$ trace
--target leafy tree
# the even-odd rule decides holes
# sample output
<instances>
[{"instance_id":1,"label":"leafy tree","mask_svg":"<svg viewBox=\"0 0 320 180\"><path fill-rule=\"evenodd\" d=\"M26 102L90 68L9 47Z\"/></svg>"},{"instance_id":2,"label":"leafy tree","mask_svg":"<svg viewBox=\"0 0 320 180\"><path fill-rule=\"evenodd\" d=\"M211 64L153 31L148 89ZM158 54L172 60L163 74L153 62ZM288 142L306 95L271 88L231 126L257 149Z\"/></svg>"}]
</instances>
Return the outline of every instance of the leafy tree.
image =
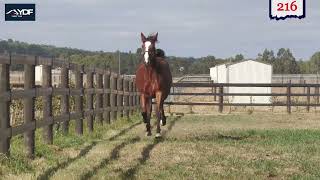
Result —
<instances>
[{"instance_id":1,"label":"leafy tree","mask_svg":"<svg viewBox=\"0 0 320 180\"><path fill-rule=\"evenodd\" d=\"M233 62L239 62L244 60L245 59L243 55L241 54L237 54L233 60Z\"/></svg>"},{"instance_id":2,"label":"leafy tree","mask_svg":"<svg viewBox=\"0 0 320 180\"><path fill-rule=\"evenodd\" d=\"M295 58L289 49L282 48L278 50L277 57L276 56L275 62L273 65L274 73L287 74L296 74L300 72L299 67L295 59Z\"/></svg>"},{"instance_id":3,"label":"leafy tree","mask_svg":"<svg viewBox=\"0 0 320 180\"><path fill-rule=\"evenodd\" d=\"M313 73L319 73L320 71L320 52L317 52L313 54L311 58L309 64L310 62L310 72Z\"/></svg>"},{"instance_id":4,"label":"leafy tree","mask_svg":"<svg viewBox=\"0 0 320 180\"><path fill-rule=\"evenodd\" d=\"M262 54L258 54L258 56L257 60L259 60L259 61L271 64L274 64L275 60L275 58L273 50L271 50L265 49L263 53Z\"/></svg>"}]
</instances>

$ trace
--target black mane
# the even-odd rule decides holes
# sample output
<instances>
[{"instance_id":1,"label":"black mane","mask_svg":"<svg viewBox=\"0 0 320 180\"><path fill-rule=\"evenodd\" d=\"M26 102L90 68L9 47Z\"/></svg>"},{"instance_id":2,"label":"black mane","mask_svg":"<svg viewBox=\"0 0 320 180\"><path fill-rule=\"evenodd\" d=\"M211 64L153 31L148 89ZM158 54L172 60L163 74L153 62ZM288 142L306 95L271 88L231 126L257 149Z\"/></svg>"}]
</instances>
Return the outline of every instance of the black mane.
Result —
<instances>
[{"instance_id":1,"label":"black mane","mask_svg":"<svg viewBox=\"0 0 320 180\"><path fill-rule=\"evenodd\" d=\"M156 49L156 56L159 57L160 57L164 58L165 56L165 52L161 49Z\"/></svg>"}]
</instances>

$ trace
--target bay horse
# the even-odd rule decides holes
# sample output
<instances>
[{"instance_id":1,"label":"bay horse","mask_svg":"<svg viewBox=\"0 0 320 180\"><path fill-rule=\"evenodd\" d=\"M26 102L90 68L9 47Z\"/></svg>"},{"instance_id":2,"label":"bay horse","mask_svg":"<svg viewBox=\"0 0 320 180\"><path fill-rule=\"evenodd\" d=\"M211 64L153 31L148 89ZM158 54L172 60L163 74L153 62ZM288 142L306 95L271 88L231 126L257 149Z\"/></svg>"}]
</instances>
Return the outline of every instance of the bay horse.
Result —
<instances>
[{"instance_id":1,"label":"bay horse","mask_svg":"<svg viewBox=\"0 0 320 180\"><path fill-rule=\"evenodd\" d=\"M143 62L138 65L136 72L136 86L141 95L140 96L141 107L143 120L146 125L146 136L152 136L150 123L152 110L152 99L155 98L156 102L156 111L157 121L156 138L161 137L161 132L160 123L162 126L166 125L166 118L164 113L163 104L165 100L169 95L172 84L172 77L168 62L165 60L164 53L161 49L157 50L155 45L158 40L158 33L151 35L147 37L141 32L142 50L143 58Z\"/></svg>"}]
</instances>

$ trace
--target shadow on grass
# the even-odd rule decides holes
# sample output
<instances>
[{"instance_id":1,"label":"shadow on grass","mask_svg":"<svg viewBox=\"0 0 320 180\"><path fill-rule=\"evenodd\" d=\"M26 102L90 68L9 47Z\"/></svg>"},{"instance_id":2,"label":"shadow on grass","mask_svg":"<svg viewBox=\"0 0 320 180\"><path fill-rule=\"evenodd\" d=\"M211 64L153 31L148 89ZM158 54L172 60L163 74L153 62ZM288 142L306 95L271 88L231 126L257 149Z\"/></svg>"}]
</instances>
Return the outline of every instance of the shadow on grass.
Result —
<instances>
[{"instance_id":1,"label":"shadow on grass","mask_svg":"<svg viewBox=\"0 0 320 180\"><path fill-rule=\"evenodd\" d=\"M86 147L80 151L79 155L78 155L74 158L69 159L66 161L57 165L56 167L53 167L49 169L42 174L36 179L41 180L45 180L52 176L55 172L66 167L73 162L78 159L86 155L86 154L98 143L94 142L93 143Z\"/></svg>"},{"instance_id":2,"label":"shadow on grass","mask_svg":"<svg viewBox=\"0 0 320 180\"><path fill-rule=\"evenodd\" d=\"M246 139L250 137L249 135L245 136L232 136L228 135L218 134L217 138L220 139L229 140L233 140L237 141Z\"/></svg>"},{"instance_id":3,"label":"shadow on grass","mask_svg":"<svg viewBox=\"0 0 320 180\"><path fill-rule=\"evenodd\" d=\"M112 141L123 135L129 131L142 123L143 122L140 122L136 123L125 129L124 129L119 133L108 139L108 140Z\"/></svg>"},{"instance_id":4,"label":"shadow on grass","mask_svg":"<svg viewBox=\"0 0 320 180\"><path fill-rule=\"evenodd\" d=\"M150 154L151 152L157 145L165 140L165 138L164 138L167 134L167 133L171 131L173 127L176 123L176 121L180 119L181 117L182 116L177 116L176 118L171 121L170 122L168 126L168 130L163 133L163 137L154 139L153 143L151 144L150 144L144 148L143 149L142 154L141 152L142 157L138 159L138 164L135 166L126 171L121 174L121 178L125 180L131 179L135 179L135 176L141 166L145 164L148 159L150 158Z\"/></svg>"},{"instance_id":5,"label":"shadow on grass","mask_svg":"<svg viewBox=\"0 0 320 180\"><path fill-rule=\"evenodd\" d=\"M44 172L45 173L39 175L37 179L40 180L46 180L53 176L55 172L56 172L60 169L64 169L65 168L75 161L81 158L90 152L95 145L96 147L97 142L93 142L93 143L86 147L80 151L79 155L66 161L61 163L54 167L50 168ZM123 135L132 129L142 123L140 122L138 122L124 129L119 133L108 139L110 141L112 141Z\"/></svg>"},{"instance_id":6,"label":"shadow on grass","mask_svg":"<svg viewBox=\"0 0 320 180\"><path fill-rule=\"evenodd\" d=\"M114 148L110 154L110 157L102 160L102 161L99 165L92 168L92 170L81 176L80 180L85 180L89 179L98 172L98 170L103 168L113 161L118 159L119 158L119 154L121 150L122 149L126 146L130 144L133 144L141 140L138 136L134 138L122 143Z\"/></svg>"}]
</instances>

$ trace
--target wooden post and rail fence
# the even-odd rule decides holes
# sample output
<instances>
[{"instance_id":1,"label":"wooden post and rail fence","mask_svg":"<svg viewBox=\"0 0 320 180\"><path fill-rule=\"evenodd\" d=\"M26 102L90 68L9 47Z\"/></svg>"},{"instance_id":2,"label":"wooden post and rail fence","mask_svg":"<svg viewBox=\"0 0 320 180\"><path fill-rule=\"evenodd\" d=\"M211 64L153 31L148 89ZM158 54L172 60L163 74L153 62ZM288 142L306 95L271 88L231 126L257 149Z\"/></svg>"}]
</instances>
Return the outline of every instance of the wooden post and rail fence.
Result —
<instances>
[{"instance_id":1,"label":"wooden post and rail fence","mask_svg":"<svg viewBox=\"0 0 320 180\"><path fill-rule=\"evenodd\" d=\"M35 131L39 128L43 129L43 137L47 144L53 144L53 125L57 123L62 124L62 129L63 133L67 134L69 130L69 125L70 121L75 121L75 132L79 135L83 135L83 130L84 122L86 122L89 132L93 131L95 121L101 125L104 123L110 123L111 121L123 116L130 117L139 107L140 100L139 95L136 89L134 79L125 77L111 72L105 69L91 67L70 63L68 61L50 58L20 55L0 55L0 153L9 155L10 145L10 141L12 137L20 134L24 134L24 139L27 155L33 158L35 151ZM10 89L10 65L22 64L24 67L24 80L23 89ZM10 107L12 100L23 100L23 124L15 127L10 124ZM35 119L35 99L40 96L43 100L43 117L40 121ZM61 83L59 87L52 87L52 70L55 68L61 68ZM53 116L53 96L61 96L60 115ZM35 67L41 65L43 69L41 86L35 86ZM71 71L75 77L75 88L70 87L71 81L69 75ZM75 103L74 110L72 113L70 102L71 97L74 97ZM84 75L86 75L86 88L83 84ZM86 103L83 102L86 97ZM94 96L96 100L94 104Z\"/></svg>"},{"instance_id":2,"label":"wooden post and rail fence","mask_svg":"<svg viewBox=\"0 0 320 180\"><path fill-rule=\"evenodd\" d=\"M40 57L19 55L0 55L0 153L9 154L10 144L11 137L24 133L25 144L28 156L33 157L35 150L35 130L39 128L43 129L43 136L46 143L53 144L53 125L57 123L62 124L62 130L65 135L69 132L69 122L75 120L75 130L77 134L82 135L85 121L89 131L92 132L94 127L94 121L98 124L109 123L119 117L128 117L134 113L139 108L140 100L135 83L133 78L127 78L111 72L105 69L90 67L74 64L64 60ZM185 83L174 83L172 88L211 88L211 92L207 93L193 93L171 92L170 96L209 96L214 97L214 102L164 102L168 105L195 105L218 106L219 112L223 112L224 106L282 106L287 107L287 112L291 113L291 106L305 106L309 112L310 107L319 107L319 92L320 84L294 84L290 83L254 84L222 83L204 82L206 83L188 82ZM256 103L229 103L224 100L225 96L275 96L286 97L286 102ZM286 93L229 93L224 91L224 87L257 87L286 88ZM14 128L10 123L10 106L12 100L23 100L23 105L24 123ZM23 89L11 89L10 84L10 66L20 64L24 65L24 80ZM43 97L43 118L40 120L35 120L35 98ZM52 70L60 67L61 79L59 87L52 87ZM60 114L56 116L53 115L53 96L61 96ZM42 82L40 86L35 86L35 67L40 65L43 67L42 76ZM306 102L302 103L292 102L291 98L295 96L301 96L306 97ZM303 93L292 93L292 88L306 88L307 91ZM74 79L75 86L71 87L70 72L74 73L75 81ZM75 101L74 111L71 112L70 100L73 96ZM315 102L311 103L311 97L315 97ZM312 88L314 88L314 94L310 93ZM83 82L85 74L87 82Z\"/></svg>"},{"instance_id":3,"label":"wooden post and rail fence","mask_svg":"<svg viewBox=\"0 0 320 180\"><path fill-rule=\"evenodd\" d=\"M264 83L256 84L234 83L191 83L187 82L185 83L174 83L172 88L211 88L215 89L207 93L201 93L193 92L195 93L176 92L174 91L169 95L174 96L209 96L214 97L214 102L165 102L165 104L170 105L197 105L214 106L218 106L219 112L223 112L224 106L260 106L273 107L280 106L287 107L287 111L290 115L292 106L305 106L309 113L311 107L319 107L319 92L320 84L298 84L286 83L284 84L280 83L262 84ZM281 102L259 103L233 103L225 102L224 97L226 96L246 96L253 97L257 96L280 97L286 97L286 102ZM286 88L286 93L231 93L225 93L224 90L225 87L259 87L282 88ZM305 88L307 89L306 93L292 93L292 88ZM292 102L292 97L300 97L306 97L306 102ZM315 101L311 104L311 97L315 97ZM314 88L314 93L311 93L311 88ZM216 96L219 99L216 103Z\"/></svg>"}]
</instances>

